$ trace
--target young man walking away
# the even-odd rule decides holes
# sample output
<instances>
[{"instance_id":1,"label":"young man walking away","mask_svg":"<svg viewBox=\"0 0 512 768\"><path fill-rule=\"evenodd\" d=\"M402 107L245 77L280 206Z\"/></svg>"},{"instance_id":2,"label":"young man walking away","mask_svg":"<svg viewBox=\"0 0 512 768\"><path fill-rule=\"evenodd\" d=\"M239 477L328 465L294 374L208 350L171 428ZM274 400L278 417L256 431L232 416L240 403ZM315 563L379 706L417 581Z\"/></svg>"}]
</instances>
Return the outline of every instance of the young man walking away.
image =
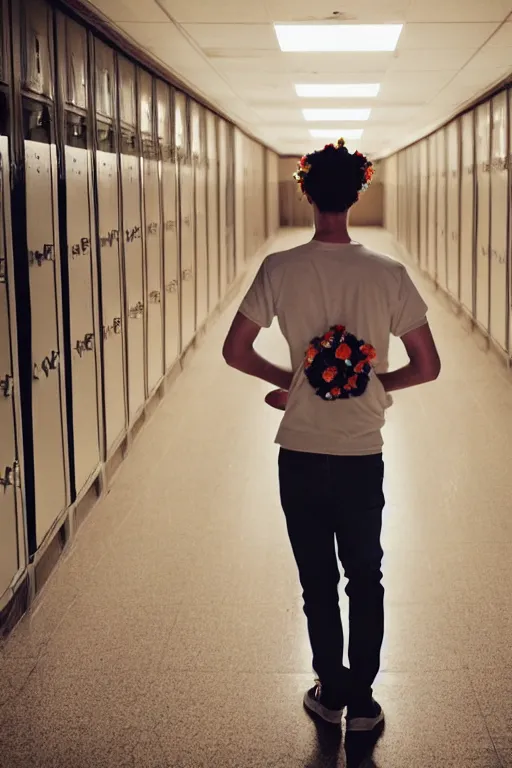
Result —
<instances>
[{"instance_id":1,"label":"young man walking away","mask_svg":"<svg viewBox=\"0 0 512 768\"><path fill-rule=\"evenodd\" d=\"M384 627L381 533L383 494L382 428L391 399L389 393L437 379L440 362L426 317L427 308L402 264L352 241L347 230L347 213L371 180L373 168L361 153L349 153L342 140L302 159L296 177L315 212L315 234L312 241L289 251L273 254L264 261L234 321L222 351L228 365L279 387L266 401L285 411L276 441L281 447L279 465L281 500L303 590L304 607L318 682L304 697L305 707L330 723L340 724L345 707L348 731L371 731L385 718L381 708L373 698L372 686L379 669ZM291 352L292 372L280 368L261 358L252 347L261 328L268 328L276 316ZM338 597L339 571L335 545L348 582L349 612L349 670L343 666L343 636ZM390 334L402 338L410 363L397 371L387 372Z\"/></svg>"}]
</instances>

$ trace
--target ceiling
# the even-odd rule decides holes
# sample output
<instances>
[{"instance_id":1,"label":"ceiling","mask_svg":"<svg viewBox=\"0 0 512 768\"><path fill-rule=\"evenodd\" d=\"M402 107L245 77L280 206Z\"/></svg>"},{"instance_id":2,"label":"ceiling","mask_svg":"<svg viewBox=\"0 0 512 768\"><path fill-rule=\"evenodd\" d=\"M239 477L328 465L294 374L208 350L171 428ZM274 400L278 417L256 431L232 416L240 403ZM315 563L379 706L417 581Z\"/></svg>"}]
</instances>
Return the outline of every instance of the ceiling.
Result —
<instances>
[{"instance_id":1,"label":"ceiling","mask_svg":"<svg viewBox=\"0 0 512 768\"><path fill-rule=\"evenodd\" d=\"M512 72L512 0L322 0L261 0L252 3L247 0L94 0L90 4L121 31L239 125L282 154L300 154L323 142L310 137L309 128L338 128L338 123L305 123L301 108L372 107L371 117L367 123L346 123L345 127L365 127L357 147L375 157L384 156L426 134ZM282 53L272 24L280 23L405 23L395 52L327 53ZM381 83L379 95L371 99L298 99L294 84Z\"/></svg>"}]
</instances>

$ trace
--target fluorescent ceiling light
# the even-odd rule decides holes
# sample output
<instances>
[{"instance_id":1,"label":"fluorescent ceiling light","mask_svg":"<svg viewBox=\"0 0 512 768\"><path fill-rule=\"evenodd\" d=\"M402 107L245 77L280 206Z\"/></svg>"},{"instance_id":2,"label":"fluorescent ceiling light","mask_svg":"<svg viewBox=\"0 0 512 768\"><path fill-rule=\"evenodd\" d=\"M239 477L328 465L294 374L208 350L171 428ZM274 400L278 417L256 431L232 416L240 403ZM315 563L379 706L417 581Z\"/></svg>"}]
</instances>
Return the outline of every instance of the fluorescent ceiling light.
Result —
<instances>
[{"instance_id":1,"label":"fluorescent ceiling light","mask_svg":"<svg viewBox=\"0 0 512 768\"><path fill-rule=\"evenodd\" d=\"M354 25L350 24L318 25L287 25L275 24L274 27L280 47L283 52L327 52L386 51L395 51L403 26L399 24L393 25Z\"/></svg>"},{"instance_id":2,"label":"fluorescent ceiling light","mask_svg":"<svg viewBox=\"0 0 512 768\"><path fill-rule=\"evenodd\" d=\"M312 84L295 85L297 95L302 98L369 98L376 97L380 90L380 84L326 84L322 85Z\"/></svg>"},{"instance_id":3,"label":"fluorescent ceiling light","mask_svg":"<svg viewBox=\"0 0 512 768\"><path fill-rule=\"evenodd\" d=\"M351 140L360 139L363 134L363 129L350 129L338 128L337 130L331 129L310 129L310 135L314 138L338 139L342 137L346 140Z\"/></svg>"},{"instance_id":4,"label":"fluorescent ceiling light","mask_svg":"<svg viewBox=\"0 0 512 768\"><path fill-rule=\"evenodd\" d=\"M342 122L347 121L365 121L369 119L371 113L371 109L303 109L302 111L306 121L313 122L338 121Z\"/></svg>"}]
</instances>

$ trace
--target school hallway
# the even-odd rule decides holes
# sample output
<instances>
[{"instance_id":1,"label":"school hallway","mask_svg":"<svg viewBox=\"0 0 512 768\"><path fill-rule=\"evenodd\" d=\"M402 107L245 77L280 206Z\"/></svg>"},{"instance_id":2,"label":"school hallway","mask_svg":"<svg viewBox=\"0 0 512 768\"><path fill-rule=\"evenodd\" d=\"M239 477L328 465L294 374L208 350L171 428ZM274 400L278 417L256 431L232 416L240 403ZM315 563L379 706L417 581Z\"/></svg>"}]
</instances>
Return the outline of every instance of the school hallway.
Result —
<instances>
[{"instance_id":1,"label":"school hallway","mask_svg":"<svg viewBox=\"0 0 512 768\"><path fill-rule=\"evenodd\" d=\"M315 768L346 765L345 751L323 740L302 707L302 694L312 683L311 660L299 584L279 502L275 434L280 416L262 402L270 386L227 369L220 349L240 294L205 338L134 445L108 493L88 517L30 611L1 648L0 768L201 768ZM386 638L376 692L388 722L372 758L378 768L495 768L512 766L512 471L512 389L506 368L480 345L425 279L409 267L430 308L430 319L444 365L437 383L396 394L385 431L386 505L383 536L386 597ZM352 230L353 238L396 256L391 236L381 229ZM287 352L277 327L262 334L260 348L278 363L286 363ZM310 236L306 229L278 234L271 250L289 248ZM400 342L392 343L391 367L402 363Z\"/></svg>"}]
</instances>

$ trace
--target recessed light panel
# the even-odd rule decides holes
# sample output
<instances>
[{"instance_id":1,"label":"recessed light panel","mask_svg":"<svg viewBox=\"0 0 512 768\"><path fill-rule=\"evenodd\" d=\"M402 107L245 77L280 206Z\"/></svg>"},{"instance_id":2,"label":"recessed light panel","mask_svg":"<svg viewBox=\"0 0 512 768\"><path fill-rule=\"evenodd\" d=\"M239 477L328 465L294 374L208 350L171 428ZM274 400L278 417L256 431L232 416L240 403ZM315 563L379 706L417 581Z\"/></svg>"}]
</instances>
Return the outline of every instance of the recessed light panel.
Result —
<instances>
[{"instance_id":1,"label":"recessed light panel","mask_svg":"<svg viewBox=\"0 0 512 768\"><path fill-rule=\"evenodd\" d=\"M363 134L363 129L352 129L340 128L336 130L332 129L311 129L310 134L313 138L338 139L342 137L346 140L356 140L361 138Z\"/></svg>"},{"instance_id":2,"label":"recessed light panel","mask_svg":"<svg viewBox=\"0 0 512 768\"><path fill-rule=\"evenodd\" d=\"M393 25L345 25L341 24L327 25L288 25L274 24L275 30L280 47L283 52L320 52L395 51L403 26L399 24Z\"/></svg>"},{"instance_id":3,"label":"recessed light panel","mask_svg":"<svg viewBox=\"0 0 512 768\"><path fill-rule=\"evenodd\" d=\"M372 98L377 96L380 90L380 84L327 84L323 85L311 84L302 84L300 85L295 85L297 95L302 98Z\"/></svg>"},{"instance_id":4,"label":"recessed light panel","mask_svg":"<svg viewBox=\"0 0 512 768\"><path fill-rule=\"evenodd\" d=\"M306 121L311 122L319 122L335 121L339 122L350 121L365 121L369 119L371 113L371 109L303 109L303 114Z\"/></svg>"}]
</instances>

